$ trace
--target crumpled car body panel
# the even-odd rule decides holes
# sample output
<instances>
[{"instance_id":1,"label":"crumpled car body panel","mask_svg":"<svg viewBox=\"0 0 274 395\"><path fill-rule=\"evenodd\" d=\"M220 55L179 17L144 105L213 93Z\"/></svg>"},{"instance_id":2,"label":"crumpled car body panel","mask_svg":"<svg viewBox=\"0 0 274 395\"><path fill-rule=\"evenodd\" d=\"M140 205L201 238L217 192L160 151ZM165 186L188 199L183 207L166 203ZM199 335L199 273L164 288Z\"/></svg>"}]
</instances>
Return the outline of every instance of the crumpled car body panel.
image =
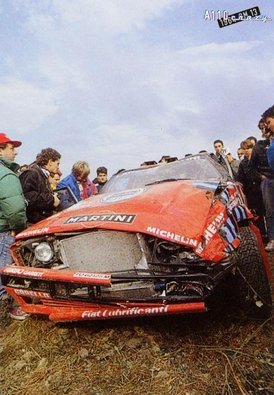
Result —
<instances>
[{"instance_id":1,"label":"crumpled car body panel","mask_svg":"<svg viewBox=\"0 0 274 395\"><path fill-rule=\"evenodd\" d=\"M114 176L107 191L83 201L34 225L17 235L15 244L10 248L15 262L1 270L2 281L8 293L29 313L47 315L53 321L91 320L206 311L208 300L222 281L235 269L235 257L242 241L239 232L239 226L248 225L256 235L267 275L270 276L270 269L259 233L253 223L253 215L247 207L241 186L221 173L220 177L199 179L192 175L192 179L164 178L151 182L136 182L136 176L149 175L150 169L141 172L137 169ZM167 164L163 167L153 166L151 172L175 171L181 165L178 160L178 164ZM215 163L202 157L203 165L208 162L215 172ZM193 166L199 170L199 157L194 157ZM181 166L192 164L189 160ZM134 182L129 189L131 177ZM121 180L126 189L119 184Z\"/></svg>"}]
</instances>

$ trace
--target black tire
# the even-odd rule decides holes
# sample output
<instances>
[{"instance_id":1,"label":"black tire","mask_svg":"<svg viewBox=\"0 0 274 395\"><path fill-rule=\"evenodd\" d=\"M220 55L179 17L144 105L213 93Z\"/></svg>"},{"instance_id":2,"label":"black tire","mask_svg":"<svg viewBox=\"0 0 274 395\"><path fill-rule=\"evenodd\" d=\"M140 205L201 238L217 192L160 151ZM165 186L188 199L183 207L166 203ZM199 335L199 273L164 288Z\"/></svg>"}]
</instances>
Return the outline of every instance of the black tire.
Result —
<instances>
[{"instance_id":1,"label":"black tire","mask_svg":"<svg viewBox=\"0 0 274 395\"><path fill-rule=\"evenodd\" d=\"M242 240L241 244L237 251L236 258L236 268L233 281L237 299L247 315L251 317L263 318L267 318L270 316L272 308L272 301L270 287L257 239L250 227L240 227L240 233Z\"/></svg>"}]
</instances>

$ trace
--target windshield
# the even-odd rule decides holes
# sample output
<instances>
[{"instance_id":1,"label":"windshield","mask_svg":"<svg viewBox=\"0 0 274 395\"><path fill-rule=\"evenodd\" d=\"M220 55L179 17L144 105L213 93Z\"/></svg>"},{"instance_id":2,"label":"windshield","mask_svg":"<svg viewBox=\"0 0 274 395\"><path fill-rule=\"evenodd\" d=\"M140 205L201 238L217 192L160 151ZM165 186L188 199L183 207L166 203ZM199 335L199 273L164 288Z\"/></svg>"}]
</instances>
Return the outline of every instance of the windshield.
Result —
<instances>
[{"instance_id":1,"label":"windshield","mask_svg":"<svg viewBox=\"0 0 274 395\"><path fill-rule=\"evenodd\" d=\"M227 172L217 163L207 155L197 155L166 164L160 164L155 166L143 167L133 170L123 171L113 176L105 185L102 190L102 193L111 192L115 192L142 187L146 185L155 183L189 179L192 180L215 181L221 182L221 180L229 178Z\"/></svg>"}]
</instances>

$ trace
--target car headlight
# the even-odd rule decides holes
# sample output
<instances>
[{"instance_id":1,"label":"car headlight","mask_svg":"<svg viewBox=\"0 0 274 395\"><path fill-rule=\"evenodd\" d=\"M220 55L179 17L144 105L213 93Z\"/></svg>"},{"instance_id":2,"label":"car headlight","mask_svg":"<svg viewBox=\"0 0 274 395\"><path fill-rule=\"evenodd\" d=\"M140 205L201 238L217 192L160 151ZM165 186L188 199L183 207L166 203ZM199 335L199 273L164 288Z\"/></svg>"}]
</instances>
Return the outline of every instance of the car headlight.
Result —
<instances>
[{"instance_id":1,"label":"car headlight","mask_svg":"<svg viewBox=\"0 0 274 395\"><path fill-rule=\"evenodd\" d=\"M36 246L34 251L36 259L40 261L41 262L45 262L45 263L49 262L52 258L54 254L54 253L50 245L51 244L45 243L47 242L43 242Z\"/></svg>"}]
</instances>

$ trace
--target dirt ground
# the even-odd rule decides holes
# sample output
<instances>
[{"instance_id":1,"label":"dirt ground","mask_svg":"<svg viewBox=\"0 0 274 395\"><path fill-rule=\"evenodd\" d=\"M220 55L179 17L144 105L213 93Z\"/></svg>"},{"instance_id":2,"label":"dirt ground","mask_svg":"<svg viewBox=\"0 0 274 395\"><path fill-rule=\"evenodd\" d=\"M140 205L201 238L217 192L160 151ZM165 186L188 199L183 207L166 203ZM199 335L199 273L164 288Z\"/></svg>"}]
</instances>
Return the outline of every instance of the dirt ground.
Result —
<instances>
[{"instance_id":1,"label":"dirt ground","mask_svg":"<svg viewBox=\"0 0 274 395\"><path fill-rule=\"evenodd\" d=\"M201 315L161 317L101 321L67 324L55 324L43 318L32 317L22 322L9 321L0 327L0 395L51 395L55 394L88 395L133 395L137 394L156 395L219 395L224 394L239 395L267 395L274 394L274 360L273 355L274 313L270 319L263 321L256 321L245 318L241 312L229 305L224 308ZM274 254L270 258L274 270Z\"/></svg>"}]
</instances>

